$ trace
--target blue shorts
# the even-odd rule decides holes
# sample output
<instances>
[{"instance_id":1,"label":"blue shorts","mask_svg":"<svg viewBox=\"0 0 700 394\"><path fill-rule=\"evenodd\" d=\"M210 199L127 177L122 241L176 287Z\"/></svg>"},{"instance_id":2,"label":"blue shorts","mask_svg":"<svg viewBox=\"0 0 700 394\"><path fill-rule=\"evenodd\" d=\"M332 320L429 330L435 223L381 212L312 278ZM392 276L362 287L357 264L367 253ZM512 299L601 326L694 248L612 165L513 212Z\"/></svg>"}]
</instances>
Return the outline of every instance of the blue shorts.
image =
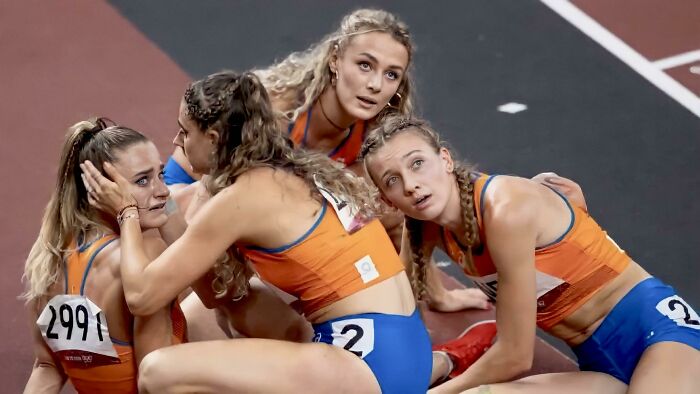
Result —
<instances>
[{"instance_id":1,"label":"blue shorts","mask_svg":"<svg viewBox=\"0 0 700 394\"><path fill-rule=\"evenodd\" d=\"M170 156L164 168L164 181L166 185L183 184L191 184L196 181Z\"/></svg>"},{"instance_id":2,"label":"blue shorts","mask_svg":"<svg viewBox=\"0 0 700 394\"><path fill-rule=\"evenodd\" d=\"M634 370L644 351L652 345L661 342L676 342L686 344L700 351L700 317L687 303L677 296L674 289L655 278L648 278L638 284L621 299L591 336L573 349L578 359L580 370L603 372L613 376L629 385Z\"/></svg>"},{"instance_id":3,"label":"blue shorts","mask_svg":"<svg viewBox=\"0 0 700 394\"><path fill-rule=\"evenodd\" d=\"M429 386L432 368L432 353L430 339L417 309L411 316L371 313L350 315L313 325L315 333L314 342L328 343L348 350L364 360L373 372L384 394L391 393L425 393Z\"/></svg>"}]
</instances>

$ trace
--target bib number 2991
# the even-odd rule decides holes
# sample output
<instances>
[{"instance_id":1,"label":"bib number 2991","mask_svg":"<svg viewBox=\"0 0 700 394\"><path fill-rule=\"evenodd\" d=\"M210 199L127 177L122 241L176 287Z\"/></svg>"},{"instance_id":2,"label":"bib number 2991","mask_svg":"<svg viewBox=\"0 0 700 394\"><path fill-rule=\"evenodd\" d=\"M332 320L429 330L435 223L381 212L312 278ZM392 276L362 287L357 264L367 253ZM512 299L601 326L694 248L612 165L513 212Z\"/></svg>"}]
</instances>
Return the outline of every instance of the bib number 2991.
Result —
<instances>
[{"instance_id":1,"label":"bib number 2991","mask_svg":"<svg viewBox=\"0 0 700 394\"><path fill-rule=\"evenodd\" d=\"M57 313L55 306L48 305L51 315L51 319L46 333L46 337L52 339L59 339L59 334L55 330L57 322L63 327L62 333L65 333L65 339L70 340L72 339L74 328L83 332L79 333L81 340L86 341L88 336L88 311L85 305L77 305L74 310L72 306L68 304L62 304L59 308ZM103 341L101 316L102 312L99 312L95 315L96 319L96 326L94 330L97 334L98 341Z\"/></svg>"},{"instance_id":2,"label":"bib number 2991","mask_svg":"<svg viewBox=\"0 0 700 394\"><path fill-rule=\"evenodd\" d=\"M55 352L72 351L83 351L110 357L118 357L110 338L106 320L101 309L85 296L77 295L57 295L49 301L36 322L47 344Z\"/></svg>"}]
</instances>

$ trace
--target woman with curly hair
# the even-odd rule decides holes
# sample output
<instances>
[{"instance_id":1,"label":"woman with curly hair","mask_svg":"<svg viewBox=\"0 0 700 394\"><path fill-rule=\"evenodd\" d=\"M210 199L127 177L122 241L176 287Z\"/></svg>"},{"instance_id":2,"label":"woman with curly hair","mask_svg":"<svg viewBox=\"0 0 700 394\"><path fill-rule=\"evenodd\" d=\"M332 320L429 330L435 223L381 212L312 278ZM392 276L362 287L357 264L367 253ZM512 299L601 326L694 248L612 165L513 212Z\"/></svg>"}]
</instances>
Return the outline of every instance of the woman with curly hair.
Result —
<instances>
[{"instance_id":1,"label":"woman with curly hair","mask_svg":"<svg viewBox=\"0 0 700 394\"><path fill-rule=\"evenodd\" d=\"M427 391L432 365L429 337L417 312L409 281L387 234L374 216L376 198L363 180L343 170L325 155L296 150L279 131L265 88L253 73L220 72L190 85L182 100L179 119L181 129L175 143L182 146L194 169L210 174L206 187L213 196L199 211L184 233L155 260L144 254L143 237L125 180L109 166L105 167L115 183L102 176L89 161L81 165L92 192L91 202L112 216L123 210L121 223L124 289L129 308L137 315L152 313L213 267L217 273L216 289L222 297L246 297L249 269L244 258L262 278L300 299L303 313L315 328L314 343L299 343L253 338L194 343L163 349L146 357L141 366L139 384L143 392L178 391L336 392L341 391L415 393ZM204 357L208 363L195 362Z\"/></svg>"}]
</instances>

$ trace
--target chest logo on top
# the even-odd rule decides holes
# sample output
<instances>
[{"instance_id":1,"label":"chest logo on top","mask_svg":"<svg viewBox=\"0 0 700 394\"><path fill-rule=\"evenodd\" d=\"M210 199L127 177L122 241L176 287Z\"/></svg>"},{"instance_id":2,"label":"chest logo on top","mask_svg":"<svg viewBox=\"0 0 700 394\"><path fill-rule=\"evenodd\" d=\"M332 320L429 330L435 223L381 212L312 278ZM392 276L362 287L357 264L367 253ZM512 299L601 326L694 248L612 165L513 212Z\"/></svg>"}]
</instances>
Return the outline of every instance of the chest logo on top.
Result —
<instances>
[{"instance_id":1,"label":"chest logo on top","mask_svg":"<svg viewBox=\"0 0 700 394\"><path fill-rule=\"evenodd\" d=\"M369 255L368 255L355 262L354 265L364 283L367 283L379 277L380 276L373 261Z\"/></svg>"},{"instance_id":2,"label":"chest logo on top","mask_svg":"<svg viewBox=\"0 0 700 394\"><path fill-rule=\"evenodd\" d=\"M53 297L44 308L36 322L46 343L53 352L59 354L63 361L88 366L105 365L119 362L118 356L112 344L106 320L101 309L85 296L64 294Z\"/></svg>"}]
</instances>

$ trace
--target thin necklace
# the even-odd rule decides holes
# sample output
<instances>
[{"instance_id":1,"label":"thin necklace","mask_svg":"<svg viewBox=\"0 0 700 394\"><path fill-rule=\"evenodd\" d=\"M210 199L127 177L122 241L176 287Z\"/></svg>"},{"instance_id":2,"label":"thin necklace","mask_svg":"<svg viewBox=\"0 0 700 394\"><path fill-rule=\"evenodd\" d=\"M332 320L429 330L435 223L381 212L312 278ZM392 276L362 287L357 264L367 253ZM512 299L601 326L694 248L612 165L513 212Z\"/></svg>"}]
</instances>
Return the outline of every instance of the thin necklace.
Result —
<instances>
[{"instance_id":1,"label":"thin necklace","mask_svg":"<svg viewBox=\"0 0 700 394\"><path fill-rule=\"evenodd\" d=\"M340 131L343 131L347 128L340 127L329 118L326 113L322 103L322 99L320 97L319 99L319 103L322 114L327 121L334 127Z\"/></svg>"}]
</instances>

